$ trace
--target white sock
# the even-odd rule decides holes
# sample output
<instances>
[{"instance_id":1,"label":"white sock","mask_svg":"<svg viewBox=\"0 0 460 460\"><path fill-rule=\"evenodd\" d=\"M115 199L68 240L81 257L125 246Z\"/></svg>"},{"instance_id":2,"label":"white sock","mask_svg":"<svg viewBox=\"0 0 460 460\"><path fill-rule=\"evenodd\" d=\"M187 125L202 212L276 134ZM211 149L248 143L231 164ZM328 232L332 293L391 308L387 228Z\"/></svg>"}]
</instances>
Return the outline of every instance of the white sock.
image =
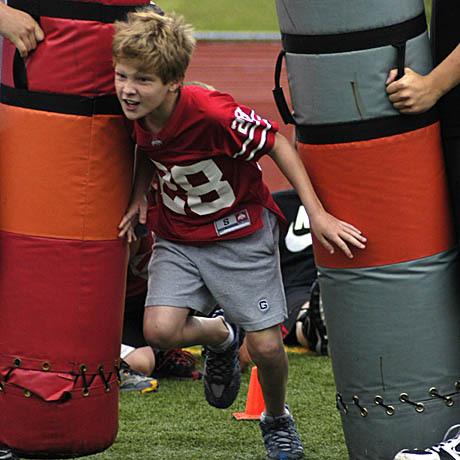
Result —
<instances>
[{"instance_id":1,"label":"white sock","mask_svg":"<svg viewBox=\"0 0 460 460\"><path fill-rule=\"evenodd\" d=\"M210 349L215 352L223 352L230 347L234 340L235 336L233 329L229 324L223 317L222 320L224 323L229 332L228 336L221 344L213 346L209 346Z\"/></svg>"},{"instance_id":2,"label":"white sock","mask_svg":"<svg viewBox=\"0 0 460 460\"><path fill-rule=\"evenodd\" d=\"M280 418L283 418L291 415L290 412L286 406L284 414L277 416L267 415L265 412L262 414L265 420L271 422L272 422Z\"/></svg>"}]
</instances>

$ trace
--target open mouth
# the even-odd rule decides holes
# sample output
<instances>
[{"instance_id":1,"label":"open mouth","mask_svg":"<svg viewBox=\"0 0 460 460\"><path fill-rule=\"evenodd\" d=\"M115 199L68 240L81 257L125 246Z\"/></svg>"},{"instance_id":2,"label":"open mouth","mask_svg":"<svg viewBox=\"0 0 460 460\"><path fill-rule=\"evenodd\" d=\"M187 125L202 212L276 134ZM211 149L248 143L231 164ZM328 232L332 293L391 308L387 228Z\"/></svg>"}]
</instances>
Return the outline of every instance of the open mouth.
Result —
<instances>
[{"instance_id":1,"label":"open mouth","mask_svg":"<svg viewBox=\"0 0 460 460\"><path fill-rule=\"evenodd\" d=\"M125 106L128 110L134 110L139 106L140 102L138 101L133 100L129 99L123 99L123 102Z\"/></svg>"}]
</instances>

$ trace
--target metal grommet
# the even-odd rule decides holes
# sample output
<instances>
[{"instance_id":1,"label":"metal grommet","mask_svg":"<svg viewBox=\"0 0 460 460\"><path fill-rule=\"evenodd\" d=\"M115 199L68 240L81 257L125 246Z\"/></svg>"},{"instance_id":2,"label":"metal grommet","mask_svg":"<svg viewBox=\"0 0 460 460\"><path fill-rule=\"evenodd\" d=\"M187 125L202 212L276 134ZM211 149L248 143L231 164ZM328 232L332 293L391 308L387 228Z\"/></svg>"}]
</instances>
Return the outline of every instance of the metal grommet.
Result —
<instances>
[{"instance_id":1,"label":"metal grommet","mask_svg":"<svg viewBox=\"0 0 460 460\"><path fill-rule=\"evenodd\" d=\"M419 413L420 413L424 412L425 408L424 404L422 403L416 403L415 410Z\"/></svg>"},{"instance_id":2,"label":"metal grommet","mask_svg":"<svg viewBox=\"0 0 460 460\"><path fill-rule=\"evenodd\" d=\"M107 393L111 391L110 385L107 385L106 389L105 387L105 392Z\"/></svg>"},{"instance_id":3,"label":"metal grommet","mask_svg":"<svg viewBox=\"0 0 460 460\"><path fill-rule=\"evenodd\" d=\"M399 400L404 403L406 403L408 399L408 394L406 393L401 393L399 397Z\"/></svg>"},{"instance_id":4,"label":"metal grommet","mask_svg":"<svg viewBox=\"0 0 460 460\"><path fill-rule=\"evenodd\" d=\"M89 395L89 391L88 389L84 389L82 392L82 393L84 397L88 397Z\"/></svg>"},{"instance_id":5,"label":"metal grommet","mask_svg":"<svg viewBox=\"0 0 460 460\"><path fill-rule=\"evenodd\" d=\"M16 357L13 361L13 365L17 367L19 367L21 364L21 359L17 358Z\"/></svg>"},{"instance_id":6,"label":"metal grommet","mask_svg":"<svg viewBox=\"0 0 460 460\"><path fill-rule=\"evenodd\" d=\"M51 366L49 362L45 361L46 362L43 362L42 366L42 370L46 372L48 372L51 368Z\"/></svg>"},{"instance_id":7,"label":"metal grommet","mask_svg":"<svg viewBox=\"0 0 460 460\"><path fill-rule=\"evenodd\" d=\"M105 365L101 364L98 366L98 370L99 372L103 372L104 370L104 366Z\"/></svg>"},{"instance_id":8,"label":"metal grommet","mask_svg":"<svg viewBox=\"0 0 460 460\"><path fill-rule=\"evenodd\" d=\"M3 391L4 390L4 386L2 382L0 382L0 391Z\"/></svg>"},{"instance_id":9,"label":"metal grommet","mask_svg":"<svg viewBox=\"0 0 460 460\"><path fill-rule=\"evenodd\" d=\"M455 404L455 401L450 397L446 397L446 401L445 402L446 406L451 407Z\"/></svg>"},{"instance_id":10,"label":"metal grommet","mask_svg":"<svg viewBox=\"0 0 460 460\"><path fill-rule=\"evenodd\" d=\"M366 408L362 408L360 411L360 415L363 417L367 417L368 413L367 409Z\"/></svg>"},{"instance_id":11,"label":"metal grommet","mask_svg":"<svg viewBox=\"0 0 460 460\"><path fill-rule=\"evenodd\" d=\"M387 415L392 416L393 416L395 412L395 408L394 407L390 405L391 406L387 406L386 411Z\"/></svg>"},{"instance_id":12,"label":"metal grommet","mask_svg":"<svg viewBox=\"0 0 460 460\"><path fill-rule=\"evenodd\" d=\"M375 404L380 405L383 403L383 399L380 395L376 395L374 399Z\"/></svg>"},{"instance_id":13,"label":"metal grommet","mask_svg":"<svg viewBox=\"0 0 460 460\"><path fill-rule=\"evenodd\" d=\"M24 390L24 395L26 398L30 398L32 395L32 393L28 390Z\"/></svg>"},{"instance_id":14,"label":"metal grommet","mask_svg":"<svg viewBox=\"0 0 460 460\"><path fill-rule=\"evenodd\" d=\"M460 381L456 381L455 380L454 385L457 391L460 391Z\"/></svg>"},{"instance_id":15,"label":"metal grommet","mask_svg":"<svg viewBox=\"0 0 460 460\"><path fill-rule=\"evenodd\" d=\"M84 373L87 372L87 366L85 364L81 364L79 370L80 368L80 371Z\"/></svg>"}]
</instances>

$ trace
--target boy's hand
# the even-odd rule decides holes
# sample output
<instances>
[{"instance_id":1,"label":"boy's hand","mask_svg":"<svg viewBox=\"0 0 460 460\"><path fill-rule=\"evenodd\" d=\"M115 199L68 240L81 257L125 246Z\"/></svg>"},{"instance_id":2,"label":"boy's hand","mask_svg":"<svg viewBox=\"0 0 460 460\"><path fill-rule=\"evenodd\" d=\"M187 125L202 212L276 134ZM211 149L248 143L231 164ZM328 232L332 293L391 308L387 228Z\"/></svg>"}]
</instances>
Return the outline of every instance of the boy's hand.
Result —
<instances>
[{"instance_id":1,"label":"boy's hand","mask_svg":"<svg viewBox=\"0 0 460 460\"><path fill-rule=\"evenodd\" d=\"M430 109L437 101L441 95L434 84L431 75L422 76L409 68L405 68L405 75L396 81L397 69L391 70L386 82L387 86L386 91L394 108L404 114L415 114L424 112Z\"/></svg>"},{"instance_id":2,"label":"boy's hand","mask_svg":"<svg viewBox=\"0 0 460 460\"><path fill-rule=\"evenodd\" d=\"M362 235L360 230L349 224L336 218L325 211L315 217L310 217L311 229L322 245L332 254L334 253L334 245L343 251L347 257L352 258L354 257L348 246L349 244L364 250L367 239Z\"/></svg>"},{"instance_id":3,"label":"boy's hand","mask_svg":"<svg viewBox=\"0 0 460 460\"><path fill-rule=\"evenodd\" d=\"M117 237L122 238L126 236L128 243L130 243L137 240L137 236L135 230L136 224L146 224L147 218L148 203L145 195L141 196L143 197L133 200L129 206L118 227L120 231Z\"/></svg>"},{"instance_id":4,"label":"boy's hand","mask_svg":"<svg viewBox=\"0 0 460 460\"><path fill-rule=\"evenodd\" d=\"M11 7L4 5L0 9L0 34L4 36L12 42L17 48L22 58L27 56L29 52L36 48L38 42L42 41L44 39L44 35L43 31L38 24L29 14Z\"/></svg>"}]
</instances>

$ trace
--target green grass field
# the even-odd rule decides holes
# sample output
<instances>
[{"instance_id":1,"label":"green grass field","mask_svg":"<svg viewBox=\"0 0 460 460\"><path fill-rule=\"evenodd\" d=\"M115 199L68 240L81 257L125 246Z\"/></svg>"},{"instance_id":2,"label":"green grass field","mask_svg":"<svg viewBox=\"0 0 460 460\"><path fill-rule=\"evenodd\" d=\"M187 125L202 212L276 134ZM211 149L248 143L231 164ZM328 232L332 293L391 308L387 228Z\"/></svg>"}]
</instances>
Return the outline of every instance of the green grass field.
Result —
<instances>
[{"instance_id":1,"label":"green grass field","mask_svg":"<svg viewBox=\"0 0 460 460\"><path fill-rule=\"evenodd\" d=\"M146 395L123 393L121 398L120 431L116 443L104 453L89 457L95 460L148 460L152 459L189 460L264 460L264 451L257 421L237 421L232 418L232 412L244 410L250 371L243 375L243 382L239 397L230 409L220 410L213 408L205 402L202 381L181 381L161 380L158 393ZM306 449L308 460L345 460L347 456L338 412L335 408L335 392L329 358L307 354L289 353L290 377L288 401L295 418Z\"/></svg>"},{"instance_id":2,"label":"green grass field","mask_svg":"<svg viewBox=\"0 0 460 460\"><path fill-rule=\"evenodd\" d=\"M234 0L230 1L222 0L217 1L207 0L192 1L188 0L158 0L158 4L167 11L173 10L184 15L189 23L194 25L195 29L199 31L278 31L278 26L275 8L275 2L266 0Z\"/></svg>"}]
</instances>

